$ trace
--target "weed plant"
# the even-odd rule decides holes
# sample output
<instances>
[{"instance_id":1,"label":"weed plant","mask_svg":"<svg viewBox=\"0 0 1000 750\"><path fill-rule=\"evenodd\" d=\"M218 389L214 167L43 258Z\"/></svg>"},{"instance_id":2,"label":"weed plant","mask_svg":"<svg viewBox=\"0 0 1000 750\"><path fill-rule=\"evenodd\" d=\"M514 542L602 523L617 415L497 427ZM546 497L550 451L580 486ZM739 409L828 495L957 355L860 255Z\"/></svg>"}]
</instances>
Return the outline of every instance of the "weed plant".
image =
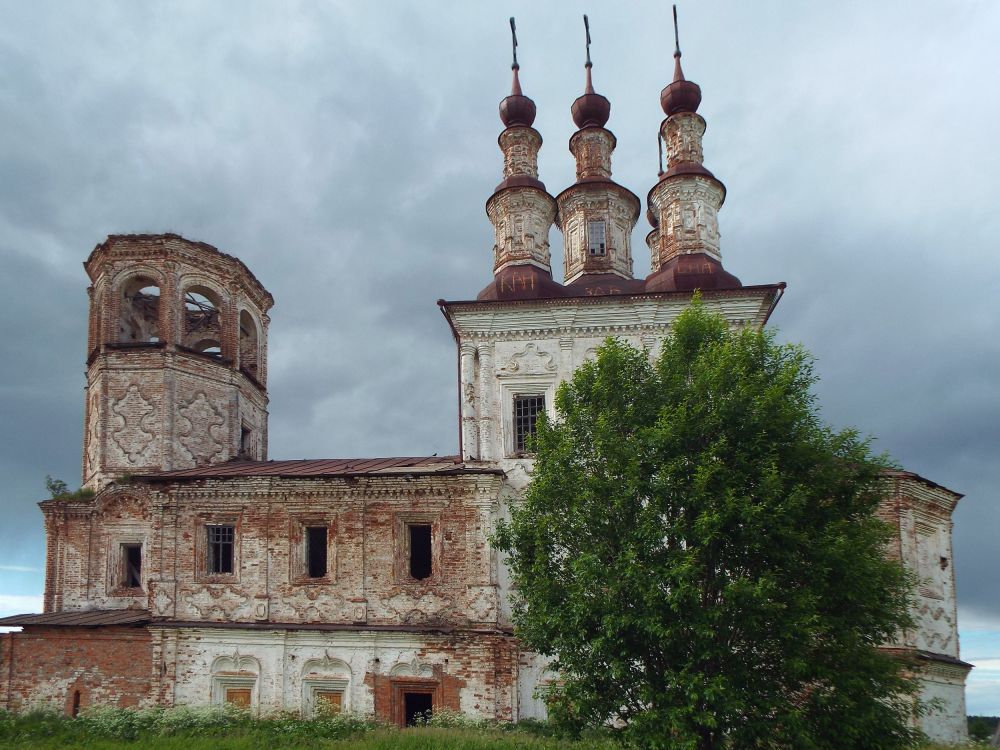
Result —
<instances>
[{"instance_id":1,"label":"weed plant","mask_svg":"<svg viewBox=\"0 0 1000 750\"><path fill-rule=\"evenodd\" d=\"M558 728L546 722L526 721L515 724L471 717L444 709L419 720L416 729L400 730L364 715L348 713L323 715L308 719L286 712L257 717L245 710L227 706L159 708L141 710L103 707L86 710L76 720L45 708L15 715L0 709L0 749L47 750L139 750L321 750L575 750L622 750L611 733L594 731L576 739L567 738ZM954 750L942 745L927 745L920 750Z\"/></svg>"}]
</instances>

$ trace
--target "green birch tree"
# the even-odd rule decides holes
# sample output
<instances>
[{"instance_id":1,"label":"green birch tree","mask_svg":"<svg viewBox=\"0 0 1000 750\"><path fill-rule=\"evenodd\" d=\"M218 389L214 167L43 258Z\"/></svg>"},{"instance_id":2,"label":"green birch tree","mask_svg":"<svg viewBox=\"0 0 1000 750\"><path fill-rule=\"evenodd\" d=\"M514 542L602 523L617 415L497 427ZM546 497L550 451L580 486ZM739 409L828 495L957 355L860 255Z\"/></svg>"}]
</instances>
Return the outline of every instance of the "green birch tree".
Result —
<instances>
[{"instance_id":1,"label":"green birch tree","mask_svg":"<svg viewBox=\"0 0 1000 750\"><path fill-rule=\"evenodd\" d=\"M557 421L539 423L533 478L524 499L498 528L495 541L508 555L516 588L515 627L526 648L551 657L560 679L547 698L553 719L577 727L617 724L629 740L642 747L687 749L756 748L875 750L909 747L918 739L912 721L917 707L911 666L877 648L910 624L908 608L912 579L883 552L891 531L875 514L885 489L879 474L885 463L854 430L835 431L822 424L811 388L816 380L810 356L801 347L776 344L771 333L747 329L735 331L696 300L677 320L655 364L645 352L611 339L557 391Z\"/></svg>"}]
</instances>

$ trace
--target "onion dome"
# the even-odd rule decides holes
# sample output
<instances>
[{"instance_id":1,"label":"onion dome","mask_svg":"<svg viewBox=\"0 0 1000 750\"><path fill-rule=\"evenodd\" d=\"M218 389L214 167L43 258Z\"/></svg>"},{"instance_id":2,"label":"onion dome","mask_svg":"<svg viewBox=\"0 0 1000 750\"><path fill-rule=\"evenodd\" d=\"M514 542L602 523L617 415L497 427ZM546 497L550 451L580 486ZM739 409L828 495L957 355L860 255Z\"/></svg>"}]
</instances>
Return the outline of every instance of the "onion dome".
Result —
<instances>
[{"instance_id":1,"label":"onion dome","mask_svg":"<svg viewBox=\"0 0 1000 750\"><path fill-rule=\"evenodd\" d=\"M696 113L701 101L701 91L698 84L685 80L681 66L681 51L679 45L679 39L676 4L673 9L673 14L675 37L675 51L673 56L675 61L673 81L662 90L660 96L661 106L667 117L682 112Z\"/></svg>"},{"instance_id":2,"label":"onion dome","mask_svg":"<svg viewBox=\"0 0 1000 750\"><path fill-rule=\"evenodd\" d=\"M661 91L660 100L662 109L668 117L679 112L686 112L695 113L701 101L701 91L699 86L695 83L685 79L681 67L680 59L681 54L679 49L674 53L675 63L674 80Z\"/></svg>"},{"instance_id":3,"label":"onion dome","mask_svg":"<svg viewBox=\"0 0 1000 750\"><path fill-rule=\"evenodd\" d=\"M536 113L536 106L532 99L523 95L518 76L519 65L515 62L512 66L513 74L512 89L511 94L501 101L499 107L500 118L506 128L517 126L531 127L535 119Z\"/></svg>"},{"instance_id":4,"label":"onion dome","mask_svg":"<svg viewBox=\"0 0 1000 750\"><path fill-rule=\"evenodd\" d=\"M585 93L574 101L571 108L572 118L579 129L587 127L604 127L610 117L610 101L602 95L596 93L593 88L591 70L592 64L589 60L586 64L586 84Z\"/></svg>"}]
</instances>

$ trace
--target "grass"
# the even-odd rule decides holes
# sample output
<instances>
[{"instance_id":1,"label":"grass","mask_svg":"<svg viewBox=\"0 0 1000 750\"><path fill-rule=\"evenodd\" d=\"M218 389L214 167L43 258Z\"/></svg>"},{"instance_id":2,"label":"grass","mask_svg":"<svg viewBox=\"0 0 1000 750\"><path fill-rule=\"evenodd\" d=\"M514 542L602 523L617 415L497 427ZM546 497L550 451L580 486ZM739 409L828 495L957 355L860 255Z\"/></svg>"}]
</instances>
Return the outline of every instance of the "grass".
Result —
<instances>
[{"instance_id":1,"label":"grass","mask_svg":"<svg viewBox=\"0 0 1000 750\"><path fill-rule=\"evenodd\" d=\"M357 714L333 715L311 719L282 714L259 718L232 708L187 708L136 710L103 708L83 713L77 720L47 710L15 715L0 711L0 748L23 748L27 750L54 750L58 748L86 748L90 750L118 750L124 748L156 748L160 750L314 750L325 748L348 750L421 750L437 748L444 750L584 750L611 750L616 747L607 736L595 736L579 741L557 736L546 724L536 723L513 725L476 720L445 712L436 715L424 726L403 731Z\"/></svg>"},{"instance_id":2,"label":"grass","mask_svg":"<svg viewBox=\"0 0 1000 750\"><path fill-rule=\"evenodd\" d=\"M0 747L30 750L82 749L93 750L117 750L147 748L161 750L419 750L621 750L606 733L575 740L563 737L546 723L528 722L514 725L473 719L449 712L438 713L424 726L403 731L358 714L331 715L308 720L287 713L260 718L233 708L184 708L137 710L103 708L85 712L75 720L47 710L14 715L0 710ZM942 745L926 745L920 750L954 750Z\"/></svg>"}]
</instances>

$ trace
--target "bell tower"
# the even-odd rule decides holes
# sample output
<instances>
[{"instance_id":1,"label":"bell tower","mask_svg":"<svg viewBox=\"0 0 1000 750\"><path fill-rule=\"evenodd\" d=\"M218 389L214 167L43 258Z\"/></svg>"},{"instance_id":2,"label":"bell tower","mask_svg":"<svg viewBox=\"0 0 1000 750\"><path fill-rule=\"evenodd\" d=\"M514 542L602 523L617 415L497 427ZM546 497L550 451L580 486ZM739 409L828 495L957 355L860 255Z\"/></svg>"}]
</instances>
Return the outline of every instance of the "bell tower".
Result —
<instances>
[{"instance_id":1,"label":"bell tower","mask_svg":"<svg viewBox=\"0 0 1000 750\"><path fill-rule=\"evenodd\" d=\"M666 171L661 170L658 181L648 193L648 216L653 229L646 238L651 254L651 273L646 280L646 290L651 292L702 289L740 288L740 280L723 269L717 216L726 196L725 186L704 165L702 140L707 123L697 112L702 97L700 86L685 78L682 69L675 5L674 10L675 47L673 80L661 91L660 102L666 117L661 123L659 135L667 156Z\"/></svg>"},{"instance_id":2,"label":"bell tower","mask_svg":"<svg viewBox=\"0 0 1000 750\"><path fill-rule=\"evenodd\" d=\"M637 196L611 179L611 157L617 142L613 133L605 128L610 115L610 101L594 91L592 79L592 62L590 56L590 31L588 17L584 15L586 34L585 92L573 102L571 111L577 130L570 139L569 148L576 161L576 182L558 195L558 225L564 236L565 283L569 288L580 287L605 286L623 291L633 291L633 285L627 284L633 277L631 246L631 234L639 217L641 204Z\"/></svg>"},{"instance_id":3,"label":"bell tower","mask_svg":"<svg viewBox=\"0 0 1000 750\"><path fill-rule=\"evenodd\" d=\"M82 469L84 486L97 490L122 475L193 467L239 458L265 460L267 452L267 331L273 298L241 261L207 244L189 241L174 234L155 235L113 235L94 249L84 266L91 280L85 421Z\"/></svg>"},{"instance_id":4,"label":"bell tower","mask_svg":"<svg viewBox=\"0 0 1000 750\"><path fill-rule=\"evenodd\" d=\"M536 114L536 104L528 97L523 95L519 78L515 21L511 17L513 60L512 92L500 102L499 111L504 128L498 139L504 160L503 179L486 203L486 211L495 232L493 281L479 293L478 299L519 299L559 295L563 287L552 279L548 234L556 215L556 202L538 178L538 154L542 144L542 136L532 127Z\"/></svg>"}]
</instances>

